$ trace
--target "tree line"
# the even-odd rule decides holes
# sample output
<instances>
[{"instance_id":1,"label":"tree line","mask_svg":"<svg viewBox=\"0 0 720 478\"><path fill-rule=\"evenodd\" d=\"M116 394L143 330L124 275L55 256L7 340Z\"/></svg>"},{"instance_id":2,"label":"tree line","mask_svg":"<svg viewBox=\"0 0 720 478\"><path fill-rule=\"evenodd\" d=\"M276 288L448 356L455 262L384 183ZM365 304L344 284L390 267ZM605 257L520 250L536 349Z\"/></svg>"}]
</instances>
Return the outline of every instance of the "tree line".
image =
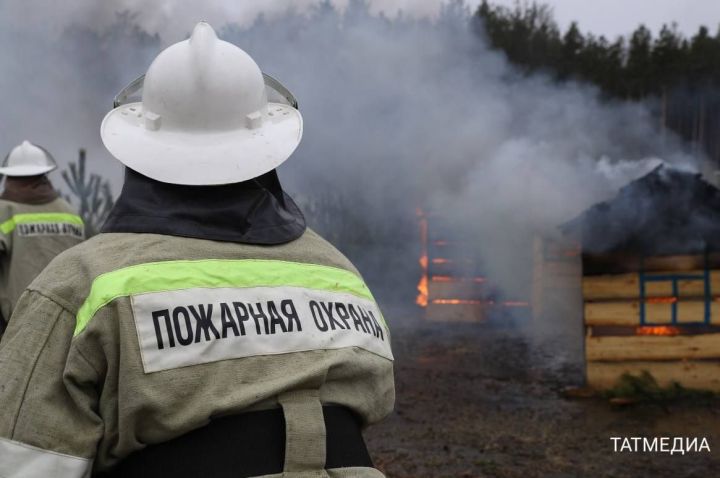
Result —
<instances>
[{"instance_id":1,"label":"tree line","mask_svg":"<svg viewBox=\"0 0 720 478\"><path fill-rule=\"evenodd\" d=\"M577 23L573 22L564 32L559 28L548 5L540 3L518 3L512 8L496 5L484 0L473 16L475 31L488 40L491 46L504 52L510 61L527 73L547 72L558 81L578 80L595 84L605 97L636 101L649 101L661 127L674 131L697 148L703 148L710 158L720 164L720 61L720 27L713 33L705 25L689 38L679 32L676 24L664 25L656 35L642 24L626 37L612 39L590 33L583 33Z\"/></svg>"}]
</instances>

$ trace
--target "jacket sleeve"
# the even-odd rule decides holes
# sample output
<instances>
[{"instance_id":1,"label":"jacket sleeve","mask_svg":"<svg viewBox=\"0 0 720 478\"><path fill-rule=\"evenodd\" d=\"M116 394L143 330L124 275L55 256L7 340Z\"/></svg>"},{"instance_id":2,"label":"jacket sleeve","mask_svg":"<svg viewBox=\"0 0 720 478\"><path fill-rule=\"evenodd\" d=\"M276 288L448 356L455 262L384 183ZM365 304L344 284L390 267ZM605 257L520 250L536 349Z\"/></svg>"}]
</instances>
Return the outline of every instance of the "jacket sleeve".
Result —
<instances>
[{"instance_id":1,"label":"jacket sleeve","mask_svg":"<svg viewBox=\"0 0 720 478\"><path fill-rule=\"evenodd\" d=\"M11 478L62 477L66 478L89 477L96 448L102 432L102 421L96 412L99 375L72 344L75 317L63 307L36 291L26 291L19 301L10 324L0 343L0 477Z\"/></svg>"},{"instance_id":2,"label":"jacket sleeve","mask_svg":"<svg viewBox=\"0 0 720 478\"><path fill-rule=\"evenodd\" d=\"M8 222L13 216L12 212L5 207L0 207L0 254L5 254L9 253L12 245L12 236L11 229L6 229L5 226L10 223Z\"/></svg>"},{"instance_id":3,"label":"jacket sleeve","mask_svg":"<svg viewBox=\"0 0 720 478\"><path fill-rule=\"evenodd\" d=\"M9 253L11 241L11 237L5 234L0 231L0 254L5 254Z\"/></svg>"}]
</instances>

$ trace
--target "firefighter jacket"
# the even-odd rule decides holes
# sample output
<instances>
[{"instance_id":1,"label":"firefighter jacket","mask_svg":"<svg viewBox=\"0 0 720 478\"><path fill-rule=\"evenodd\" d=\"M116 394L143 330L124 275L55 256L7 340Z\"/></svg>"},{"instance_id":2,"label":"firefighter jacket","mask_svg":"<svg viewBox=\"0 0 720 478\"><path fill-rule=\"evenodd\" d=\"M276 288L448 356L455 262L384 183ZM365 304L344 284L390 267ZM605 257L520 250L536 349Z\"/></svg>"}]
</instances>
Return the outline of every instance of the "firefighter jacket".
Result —
<instances>
[{"instance_id":1,"label":"firefighter jacket","mask_svg":"<svg viewBox=\"0 0 720 478\"><path fill-rule=\"evenodd\" d=\"M312 230L287 225L294 215L285 210L275 217L280 233L298 237L281 245L251 244L154 233L105 232L58 256L24 293L0 347L0 477L86 477L107 472L108 476L309 477L383 477L360 452L353 457L343 445L358 438L346 438L350 414L360 427L376 422L391 412L394 401L393 365L388 328L371 294L355 268L342 254ZM272 230L267 213L264 222L254 215L279 201L280 196L266 197L273 188L260 187L245 217ZM120 229L128 213L140 216L137 202L121 200L120 213L110 220L109 230ZM147 221L146 228L170 226L157 217ZM157 466L160 459L163 467L155 474L138 472ZM216 224L207 230L219 236L223 228ZM127 473L112 475L129 463ZM139 455L140 466L131 468Z\"/></svg>"},{"instance_id":2,"label":"firefighter jacket","mask_svg":"<svg viewBox=\"0 0 720 478\"><path fill-rule=\"evenodd\" d=\"M0 198L0 312L4 323L8 321L18 299L21 294L30 283L48 264L59 253L81 242L84 238L83 221L65 200L55 197L48 202L37 204L22 203Z\"/></svg>"}]
</instances>

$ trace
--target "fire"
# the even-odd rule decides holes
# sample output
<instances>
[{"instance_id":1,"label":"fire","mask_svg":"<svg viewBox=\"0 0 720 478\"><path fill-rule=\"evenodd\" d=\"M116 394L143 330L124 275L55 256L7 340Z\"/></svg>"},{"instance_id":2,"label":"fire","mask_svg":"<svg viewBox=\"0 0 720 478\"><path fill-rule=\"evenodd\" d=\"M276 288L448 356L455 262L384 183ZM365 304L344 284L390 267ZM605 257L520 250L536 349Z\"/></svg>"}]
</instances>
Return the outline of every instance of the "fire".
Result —
<instances>
[{"instance_id":1,"label":"fire","mask_svg":"<svg viewBox=\"0 0 720 478\"><path fill-rule=\"evenodd\" d=\"M456 305L460 304L465 305L485 305L489 306L512 307L529 307L529 303L525 301L508 301L496 302L492 300L464 299L434 299L430 302L434 304L447 305Z\"/></svg>"},{"instance_id":2,"label":"fire","mask_svg":"<svg viewBox=\"0 0 720 478\"><path fill-rule=\"evenodd\" d=\"M443 275L434 275L431 277L431 281L436 282L468 282L483 283L486 279L483 277L459 277Z\"/></svg>"},{"instance_id":3,"label":"fire","mask_svg":"<svg viewBox=\"0 0 720 478\"><path fill-rule=\"evenodd\" d=\"M439 257L441 258L433 258L431 262L434 264L472 264L474 261L471 259L466 258L452 259L445 258Z\"/></svg>"},{"instance_id":4,"label":"fire","mask_svg":"<svg viewBox=\"0 0 720 478\"><path fill-rule=\"evenodd\" d=\"M476 312L475 307L467 307L466 314L475 314L481 317L487 308L517 308L530 307L529 302L517 300L496 300L483 297L484 286L479 285L487 282L486 277L474 273L470 275L459 274L454 276L452 272L443 271L439 274L432 274L430 269L435 269L437 265L468 265L473 267L466 270L475 270L476 259L465 257L451 257L433 257L438 251L429 247L434 246L451 246L457 242L441 239L434 239L430 240L428 230L429 214L419 208L416 211L420 233L420 256L418 261L421 269L421 274L417 287L418 294L415 301L418 306L426 307L430 304L439 305L478 306ZM429 298L429 293L432 288L433 298ZM435 298L441 294L446 296ZM436 309L434 313L441 314Z\"/></svg>"},{"instance_id":5,"label":"fire","mask_svg":"<svg viewBox=\"0 0 720 478\"><path fill-rule=\"evenodd\" d=\"M680 334L679 328L672 326L638 326L635 331L636 335L661 336L674 336Z\"/></svg>"},{"instance_id":6,"label":"fire","mask_svg":"<svg viewBox=\"0 0 720 478\"><path fill-rule=\"evenodd\" d=\"M421 255L419 261L422 273L417 287L418 293L416 300L416 304L422 307L426 307L428 303L428 253L427 249L428 233L428 226L426 217L422 209L419 208L415 211L419 219L421 246Z\"/></svg>"},{"instance_id":7,"label":"fire","mask_svg":"<svg viewBox=\"0 0 720 478\"><path fill-rule=\"evenodd\" d=\"M434 275L430 279L434 282L454 282L458 280L457 278L449 276L439 275Z\"/></svg>"},{"instance_id":8,"label":"fire","mask_svg":"<svg viewBox=\"0 0 720 478\"><path fill-rule=\"evenodd\" d=\"M653 298L648 298L646 299L646 303L661 303L666 304L664 303L670 304L675 303L678 301L677 297L651 297Z\"/></svg>"},{"instance_id":9,"label":"fire","mask_svg":"<svg viewBox=\"0 0 720 478\"><path fill-rule=\"evenodd\" d=\"M427 276L423 275L420 280L419 285L418 283L417 289L419 293L416 299L416 304L422 307L426 307L428 303L428 291Z\"/></svg>"},{"instance_id":10,"label":"fire","mask_svg":"<svg viewBox=\"0 0 720 478\"><path fill-rule=\"evenodd\" d=\"M450 305L480 305L485 302L480 300L460 299L433 299L432 302L433 304Z\"/></svg>"}]
</instances>

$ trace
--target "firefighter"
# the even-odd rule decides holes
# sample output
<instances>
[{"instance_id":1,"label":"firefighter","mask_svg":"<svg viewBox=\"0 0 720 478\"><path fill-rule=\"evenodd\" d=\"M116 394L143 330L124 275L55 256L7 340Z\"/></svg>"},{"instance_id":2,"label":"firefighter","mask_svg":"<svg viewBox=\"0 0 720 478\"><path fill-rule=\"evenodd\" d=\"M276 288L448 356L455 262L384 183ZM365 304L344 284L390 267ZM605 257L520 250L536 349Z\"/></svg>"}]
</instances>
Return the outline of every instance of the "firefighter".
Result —
<instances>
[{"instance_id":1,"label":"firefighter","mask_svg":"<svg viewBox=\"0 0 720 478\"><path fill-rule=\"evenodd\" d=\"M388 328L372 295L351 262L306 225L299 208L282 189L275 170L299 146L303 121L290 92L262 73L251 57L234 45L220 40L208 23L198 23L189 39L161 51L144 76L116 98L116 107L104 119L100 133L109 152L127 167L123 189L102 233L58 257L23 294L0 350L0 477L66 477L383 477L373 466L360 430L388 415L394 404L393 359Z\"/></svg>"},{"instance_id":2,"label":"firefighter","mask_svg":"<svg viewBox=\"0 0 720 478\"><path fill-rule=\"evenodd\" d=\"M59 196L46 174L57 168L55 160L45 149L28 141L23 141L6 156L0 170L0 174L6 176L3 190L0 199L0 337L22 292L57 254L83 241L83 221L67 202Z\"/></svg>"}]
</instances>

